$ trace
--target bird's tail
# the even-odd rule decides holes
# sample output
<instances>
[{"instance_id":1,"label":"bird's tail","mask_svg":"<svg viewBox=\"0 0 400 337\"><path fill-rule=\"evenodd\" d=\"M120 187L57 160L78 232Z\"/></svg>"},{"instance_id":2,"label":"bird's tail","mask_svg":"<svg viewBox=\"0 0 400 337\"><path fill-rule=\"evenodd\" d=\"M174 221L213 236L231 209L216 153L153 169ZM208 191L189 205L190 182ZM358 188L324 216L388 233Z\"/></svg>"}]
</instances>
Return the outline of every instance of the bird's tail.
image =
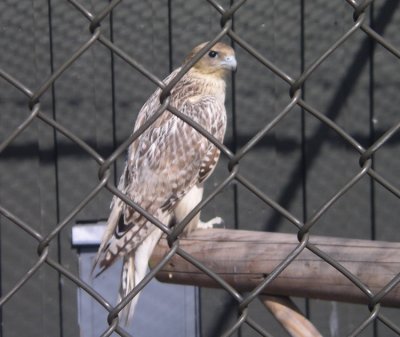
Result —
<instances>
[{"instance_id":1,"label":"bird's tail","mask_svg":"<svg viewBox=\"0 0 400 337\"><path fill-rule=\"evenodd\" d=\"M119 293L119 298L118 303L123 299L134 289L135 285L135 254L136 253L132 252L124 257L123 261L123 265L121 275L121 281ZM133 316L134 310L136 306L139 296L139 294L134 297L132 301L128 303L120 313L120 319L127 325Z\"/></svg>"},{"instance_id":2,"label":"bird's tail","mask_svg":"<svg viewBox=\"0 0 400 337\"><path fill-rule=\"evenodd\" d=\"M137 249L124 256L119 295L119 301L123 300L144 278L147 274L148 264L153 251L162 234L162 230L155 228L151 232ZM120 319L127 324L132 319L140 294L139 292L123 309L120 314Z\"/></svg>"},{"instance_id":3,"label":"bird's tail","mask_svg":"<svg viewBox=\"0 0 400 337\"><path fill-rule=\"evenodd\" d=\"M112 239L115 231L115 227L117 226L119 219L121 219L123 210L123 202L115 197L111 205L112 207L111 212L107 221L106 229L103 234L102 240L97 253L94 259L91 273L92 277L96 277L106 270L110 265L112 265L118 255L118 250L113 254L109 248L113 240ZM100 267L98 266L100 263Z\"/></svg>"}]
</instances>

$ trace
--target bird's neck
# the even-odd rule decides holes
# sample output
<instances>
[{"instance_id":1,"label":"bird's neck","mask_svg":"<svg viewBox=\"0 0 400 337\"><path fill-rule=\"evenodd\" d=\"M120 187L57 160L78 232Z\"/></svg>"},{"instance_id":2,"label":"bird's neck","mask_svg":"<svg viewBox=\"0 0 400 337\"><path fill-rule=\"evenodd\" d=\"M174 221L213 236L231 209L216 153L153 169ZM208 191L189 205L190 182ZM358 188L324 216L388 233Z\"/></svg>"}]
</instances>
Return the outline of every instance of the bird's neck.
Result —
<instances>
[{"instance_id":1,"label":"bird's neck","mask_svg":"<svg viewBox=\"0 0 400 337\"><path fill-rule=\"evenodd\" d=\"M225 77L223 73L218 73L206 74L196 71L192 70L182 79L184 83L182 83L190 94L191 97L198 96L213 96L221 100L223 104L225 100L225 96L226 86Z\"/></svg>"}]
</instances>

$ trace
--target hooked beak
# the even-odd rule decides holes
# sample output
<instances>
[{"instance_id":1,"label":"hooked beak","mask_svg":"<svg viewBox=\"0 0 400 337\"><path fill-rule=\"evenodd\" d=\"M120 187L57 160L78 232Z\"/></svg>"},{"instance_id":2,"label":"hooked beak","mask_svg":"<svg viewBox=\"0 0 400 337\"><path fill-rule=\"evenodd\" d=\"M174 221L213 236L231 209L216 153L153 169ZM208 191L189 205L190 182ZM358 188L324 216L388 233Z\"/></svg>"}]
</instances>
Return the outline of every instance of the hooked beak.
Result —
<instances>
[{"instance_id":1,"label":"hooked beak","mask_svg":"<svg viewBox=\"0 0 400 337\"><path fill-rule=\"evenodd\" d=\"M227 56L222 60L221 65L224 68L229 70L236 71L237 67L237 62L235 56L231 55L232 56Z\"/></svg>"}]
</instances>

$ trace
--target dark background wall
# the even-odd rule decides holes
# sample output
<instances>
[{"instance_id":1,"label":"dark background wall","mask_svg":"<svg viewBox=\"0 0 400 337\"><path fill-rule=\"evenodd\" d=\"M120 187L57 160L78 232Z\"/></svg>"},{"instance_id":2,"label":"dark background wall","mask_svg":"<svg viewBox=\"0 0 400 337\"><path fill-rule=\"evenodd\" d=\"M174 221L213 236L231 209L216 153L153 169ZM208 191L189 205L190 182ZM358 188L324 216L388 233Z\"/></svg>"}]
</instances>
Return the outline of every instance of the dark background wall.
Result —
<instances>
[{"instance_id":1,"label":"dark background wall","mask_svg":"<svg viewBox=\"0 0 400 337\"><path fill-rule=\"evenodd\" d=\"M302 220L306 220L359 170L358 153L335 133L309 114L297 107L241 160L241 172L271 198ZM45 236L77 206L98 183L98 164L77 145L36 118L31 125L0 154L0 205L14 214ZM94 43L46 92L40 101L42 110L89 144L105 158L130 135L136 115L156 86L99 43ZM359 30L326 60L306 82L303 92L305 100L339 125L366 148L399 119L399 60ZM249 1L237 11L234 21L235 31L268 59L295 78L342 35L353 23L351 7L344 1L290 1ZM220 29L218 12L205 1L124 1L115 8L111 16L101 23L103 32L128 54L161 79L179 64L192 47L215 36ZM0 1L0 68L16 78L33 91L37 89L76 49L89 39L88 20L68 2L59 0ZM78 336L77 286L46 265L1 309L1 333L5 336ZM288 85L241 48L237 47L239 69L229 87L227 100L228 128L225 144L233 151L239 149L259 130L276 116L290 100ZM354 238L399 241L398 221L400 200L366 176L330 209L311 231L316 234ZM218 215L223 216L228 228L296 233L295 227L242 186L234 184L217 197L203 212L204 219ZM5 295L37 260L37 241L4 217L0 217L0 245L1 291ZM367 317L368 311L365 306L323 301L295 299L324 336L344 336ZM71 226L77 221L96 221L107 217L111 195L104 190L70 221L50 246L50 256L78 275L78 252L71 245ZM238 317L235 302L224 290L200 289L202 336L219 336ZM0 143L29 115L27 97L0 78ZM396 1L380 1L368 8L367 19L373 28L395 45L399 47L400 10ZM397 133L374 156L374 168L398 188L400 138ZM251 305L251 314L263 327L279 336L286 335L260 304L256 302ZM361 336L396 336L380 323L368 326ZM208 182L207 192L229 174L223 157L217 171ZM97 13L108 1L85 1L81 3L92 12ZM235 336L257 336L254 331L244 325ZM400 322L399 310L383 309L387 316ZM124 159L122 155L115 167L115 177L119 176ZM230 1L222 1L226 8Z\"/></svg>"}]
</instances>

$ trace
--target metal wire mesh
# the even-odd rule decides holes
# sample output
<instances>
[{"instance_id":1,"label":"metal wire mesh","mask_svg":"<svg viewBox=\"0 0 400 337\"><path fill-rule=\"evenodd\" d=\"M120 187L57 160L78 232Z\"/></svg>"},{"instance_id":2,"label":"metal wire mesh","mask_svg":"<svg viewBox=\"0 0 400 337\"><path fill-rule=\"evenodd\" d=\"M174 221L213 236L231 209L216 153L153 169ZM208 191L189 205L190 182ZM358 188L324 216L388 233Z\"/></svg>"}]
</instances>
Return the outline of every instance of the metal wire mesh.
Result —
<instances>
[{"instance_id":1,"label":"metal wire mesh","mask_svg":"<svg viewBox=\"0 0 400 337\"><path fill-rule=\"evenodd\" d=\"M54 70L38 89L34 90L22 80L17 79L5 69L0 69L0 76L26 96L27 116L0 144L0 153L4 150L38 118L51 128L68 138L95 160L98 166L98 183L74 209L58 223L50 233L42 233L0 204L0 213L37 241L38 257L35 264L0 300L0 307L16 294L33 276L45 264L56 270L84 290L109 312L108 317L109 328L102 335L108 336L115 332L122 336L130 336L119 323L118 314L122 309L157 273L176 253L193 264L217 282L236 302L240 314L235 324L222 335L229 336L245 323L261 336L273 336L249 315L249 304L305 249L310 250L345 276L364 293L368 300L369 315L353 331L349 332L349 336L357 336L371 323L378 320L400 336L400 327L386 317L381 311L381 302L400 282L400 272L396 277L377 293L372 292L369 287L344 267L310 242L311 232L325 213L364 177L368 176L396 197L400 199L400 191L398 187L374 169L373 156L400 130L400 122L393 125L367 149L340 126L317 109L303 97L302 90L310 75L315 71L354 34L362 32L384 48L396 58L400 59L400 51L368 25L366 12L373 2L372 0L359 2L347 0L349 8L353 10L353 22L350 28L346 31L297 77L286 73L234 31L233 22L235 16L240 16L241 7L246 5L246 0L235 1L230 8L225 9L216 0L208 0L209 6L219 12L221 29L201 52L167 86L148 69L144 67L110 39L103 31L102 24L112 11L119 4L121 0L112 1L96 13L92 13L77 0L68 0L76 9L76 13L84 16L88 21L90 36L75 52L67 57L65 62ZM112 166L132 142L167 109L172 112L214 143L229 162L227 166L229 174L184 220L171 229L135 204L120 192L113 183ZM135 289L131 294L115 307L106 301L91 287L49 255L49 246L63 228L105 188L119 197L146 217L165 233L171 248L169 252ZM218 41L225 37L229 37L236 48L241 48L262 65L279 77L281 81L289 86L286 106L242 147L234 153L215 139L205 130L169 104L169 94L172 88L197 60ZM215 199L216 195L233 182L236 182L248 190L290 222L297 228L299 244L297 248L284 260L252 291L245 295L233 288L214 272L199 262L180 247L179 236L194 215ZM128 138L108 157L104 157L89 144L75 134L66 126L57 121L44 112L41 102L43 96L52 89L53 84L85 53L97 43L100 43L110 50L113 54L141 73L146 78L162 89L160 108L143 126ZM243 158L287 116L293 112L294 107L300 107L305 113L313 116L323 124L332 130L359 154L359 170L342 186L338 186L332 197L328 200L305 221L300 220L252 183L239 169Z\"/></svg>"}]
</instances>

